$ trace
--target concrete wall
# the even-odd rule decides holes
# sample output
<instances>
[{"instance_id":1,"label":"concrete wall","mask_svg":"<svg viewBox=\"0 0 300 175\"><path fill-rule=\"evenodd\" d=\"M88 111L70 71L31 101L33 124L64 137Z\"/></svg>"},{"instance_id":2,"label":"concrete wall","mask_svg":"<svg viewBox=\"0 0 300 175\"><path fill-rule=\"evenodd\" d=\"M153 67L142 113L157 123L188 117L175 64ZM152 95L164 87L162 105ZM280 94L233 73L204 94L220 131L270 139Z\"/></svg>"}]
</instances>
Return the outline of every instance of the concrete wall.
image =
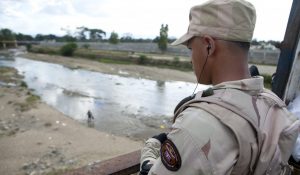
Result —
<instances>
[{"instance_id":1,"label":"concrete wall","mask_svg":"<svg viewBox=\"0 0 300 175\"><path fill-rule=\"evenodd\" d=\"M156 43L121 43L114 45L115 44L105 43L82 43L78 42L79 47L82 47L83 44L89 44L91 49L110 50L127 51L132 52L153 53L161 53L161 52L158 48ZM249 56L250 62L262 64L267 64L276 65L278 61L280 51L262 50L251 50L249 54ZM176 56L184 56L189 57L190 55L190 50L188 49L184 46L173 46L169 45L166 54L168 54ZM53 43L45 42L40 45L59 47L65 44L66 43Z\"/></svg>"}]
</instances>

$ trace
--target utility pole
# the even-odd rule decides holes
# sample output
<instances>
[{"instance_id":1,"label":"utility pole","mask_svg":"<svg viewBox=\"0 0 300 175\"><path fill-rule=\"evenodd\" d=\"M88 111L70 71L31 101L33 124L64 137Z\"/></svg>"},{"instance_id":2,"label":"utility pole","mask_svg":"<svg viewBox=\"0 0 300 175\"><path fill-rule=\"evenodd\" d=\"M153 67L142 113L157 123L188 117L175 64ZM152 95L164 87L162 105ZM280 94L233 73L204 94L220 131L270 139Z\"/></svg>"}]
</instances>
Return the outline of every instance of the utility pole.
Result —
<instances>
[{"instance_id":1,"label":"utility pole","mask_svg":"<svg viewBox=\"0 0 300 175\"><path fill-rule=\"evenodd\" d=\"M274 80L272 87L272 91L280 97L280 98L284 100L285 96L285 92L288 85L288 82L294 62L298 45L300 36L300 1L298 0L293 0L292 7L290 13L288 24L287 26L285 35L284 40L281 44L280 49L281 51Z\"/></svg>"}]
</instances>

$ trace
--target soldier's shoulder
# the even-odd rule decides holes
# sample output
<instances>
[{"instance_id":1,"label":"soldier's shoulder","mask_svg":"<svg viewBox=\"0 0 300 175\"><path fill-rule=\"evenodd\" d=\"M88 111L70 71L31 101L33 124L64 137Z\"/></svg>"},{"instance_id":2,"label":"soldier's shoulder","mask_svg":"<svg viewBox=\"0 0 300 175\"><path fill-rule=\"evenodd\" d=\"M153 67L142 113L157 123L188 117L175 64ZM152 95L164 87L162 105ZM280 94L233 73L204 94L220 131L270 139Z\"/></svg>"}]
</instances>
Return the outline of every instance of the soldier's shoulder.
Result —
<instances>
[{"instance_id":1,"label":"soldier's shoulder","mask_svg":"<svg viewBox=\"0 0 300 175\"><path fill-rule=\"evenodd\" d=\"M207 131L213 130L215 128L221 125L217 118L216 119L213 115L206 111L202 109L198 108L188 108L185 110L179 115L174 124L176 127L185 128L185 129L190 131L191 132L199 132L200 130Z\"/></svg>"}]
</instances>

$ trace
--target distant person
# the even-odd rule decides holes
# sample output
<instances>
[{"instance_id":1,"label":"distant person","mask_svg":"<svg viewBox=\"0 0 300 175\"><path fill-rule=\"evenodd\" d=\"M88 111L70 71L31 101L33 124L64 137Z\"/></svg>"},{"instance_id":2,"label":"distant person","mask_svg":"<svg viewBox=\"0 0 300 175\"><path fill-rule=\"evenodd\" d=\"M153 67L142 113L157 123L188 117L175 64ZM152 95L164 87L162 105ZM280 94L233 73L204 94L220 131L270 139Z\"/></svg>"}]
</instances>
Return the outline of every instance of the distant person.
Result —
<instances>
[{"instance_id":1,"label":"distant person","mask_svg":"<svg viewBox=\"0 0 300 175\"><path fill-rule=\"evenodd\" d=\"M88 119L88 121L92 121L94 118L94 117L91 111L89 109L87 113Z\"/></svg>"},{"instance_id":2,"label":"distant person","mask_svg":"<svg viewBox=\"0 0 300 175\"><path fill-rule=\"evenodd\" d=\"M286 108L285 104L272 92L264 88L264 81L262 76L251 77L248 67L248 54L256 20L256 14L254 6L245 0L210 0L203 4L191 8L189 18L189 25L187 33L173 43L177 45L182 44L192 50L192 64L198 83L212 85L212 87L204 91L200 91L180 105L175 112L172 127L170 133L162 133L147 140L141 152L141 160L140 175L147 175L232 175L280 175L290 174L291 169L287 162L290 156L298 134L299 122Z\"/></svg>"}]
</instances>

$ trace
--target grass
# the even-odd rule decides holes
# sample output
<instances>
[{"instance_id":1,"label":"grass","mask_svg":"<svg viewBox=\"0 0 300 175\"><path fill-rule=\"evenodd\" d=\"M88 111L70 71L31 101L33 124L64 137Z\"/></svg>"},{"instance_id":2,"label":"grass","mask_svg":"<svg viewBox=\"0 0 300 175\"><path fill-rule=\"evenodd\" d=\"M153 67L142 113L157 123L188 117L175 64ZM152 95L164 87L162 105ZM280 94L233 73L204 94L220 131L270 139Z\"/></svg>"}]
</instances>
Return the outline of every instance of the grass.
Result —
<instances>
[{"instance_id":1,"label":"grass","mask_svg":"<svg viewBox=\"0 0 300 175\"><path fill-rule=\"evenodd\" d=\"M131 61L123 60L115 60L107 58L100 58L96 60L99 61L97 62L112 64L135 64Z\"/></svg>"},{"instance_id":2,"label":"grass","mask_svg":"<svg viewBox=\"0 0 300 175\"><path fill-rule=\"evenodd\" d=\"M17 83L17 78L21 77L18 74L16 69L9 67L0 67L0 81L7 83L15 83L13 84Z\"/></svg>"},{"instance_id":3,"label":"grass","mask_svg":"<svg viewBox=\"0 0 300 175\"><path fill-rule=\"evenodd\" d=\"M26 101L22 103L18 103L14 104L17 105L20 109L22 112L27 111L32 108L35 107L36 103L40 100L40 97L36 95L30 94L25 100Z\"/></svg>"},{"instance_id":4,"label":"grass","mask_svg":"<svg viewBox=\"0 0 300 175\"><path fill-rule=\"evenodd\" d=\"M0 70L0 74L3 74L8 73L13 71L13 68L7 67L1 67Z\"/></svg>"},{"instance_id":5,"label":"grass","mask_svg":"<svg viewBox=\"0 0 300 175\"><path fill-rule=\"evenodd\" d=\"M179 57L173 57L175 58L169 60L165 59L155 59L151 58L151 54L146 54L142 53L137 56L139 57L133 57L135 56L130 53L132 52L122 51L106 51L108 50L84 49L80 48L75 51L73 57L79 57L88 59L104 63L115 64L137 64L142 65L153 66L161 68L166 68L179 70L184 71L192 71L192 67L189 62L188 64L184 61L180 61ZM53 48L37 46L34 46L31 50L31 52L38 53L51 54L60 55L59 50L59 48Z\"/></svg>"},{"instance_id":6,"label":"grass","mask_svg":"<svg viewBox=\"0 0 300 175\"><path fill-rule=\"evenodd\" d=\"M270 89L272 88L272 76L267 74L262 74L260 75L264 77L264 84L265 88Z\"/></svg>"},{"instance_id":7,"label":"grass","mask_svg":"<svg viewBox=\"0 0 300 175\"><path fill-rule=\"evenodd\" d=\"M40 100L40 97L36 95L32 95L32 93L30 96L26 98L26 102L30 104L33 104Z\"/></svg>"},{"instance_id":8,"label":"grass","mask_svg":"<svg viewBox=\"0 0 300 175\"><path fill-rule=\"evenodd\" d=\"M187 61L180 61L179 57L177 56L173 57L173 59L169 60L161 60L153 59L151 58L151 54L148 54L140 53L138 57L136 58L132 58L129 56L129 52L123 51L114 51L102 50L88 49L80 48L75 51L74 56L80 57L96 61L103 63L116 64L136 64L150 66L154 66L159 68L163 68L174 69L182 71L192 71L192 65ZM34 46L31 50L31 51L40 53L53 54L59 55L59 48L50 48L46 47ZM272 79L271 75L266 74L262 74L260 75L264 77L264 83L266 88L271 89L271 83Z\"/></svg>"}]
</instances>

